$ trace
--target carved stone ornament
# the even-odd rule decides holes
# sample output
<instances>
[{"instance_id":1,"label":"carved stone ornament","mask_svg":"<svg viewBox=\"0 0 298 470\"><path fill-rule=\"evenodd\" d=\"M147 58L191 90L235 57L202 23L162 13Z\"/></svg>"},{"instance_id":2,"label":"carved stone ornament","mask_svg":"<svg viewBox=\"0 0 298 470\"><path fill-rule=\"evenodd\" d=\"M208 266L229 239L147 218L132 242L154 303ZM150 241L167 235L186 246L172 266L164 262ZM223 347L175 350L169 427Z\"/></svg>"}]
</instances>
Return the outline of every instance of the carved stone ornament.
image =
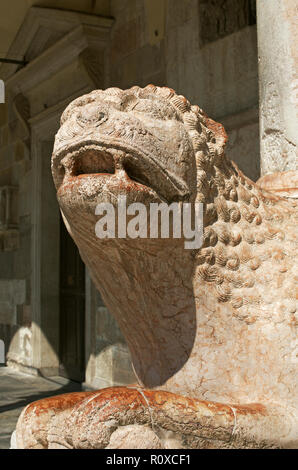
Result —
<instances>
[{"instance_id":1,"label":"carved stone ornament","mask_svg":"<svg viewBox=\"0 0 298 470\"><path fill-rule=\"evenodd\" d=\"M297 201L281 197L262 189L244 175L225 155L226 134L222 126L208 118L202 110L170 89L150 85L143 88L97 90L72 102L63 113L53 152L52 168L59 204L68 230L75 242L109 311L115 316L129 347L138 383L127 387L106 388L98 391L67 394L34 402L24 409L17 424L16 443L19 448L202 448L298 447L297 351L297 236ZM201 248L195 250L185 249L182 238L114 238L98 239L95 233L97 203L108 202L115 204L120 195L127 197L127 203L141 202L147 206L153 202L202 202L204 209L204 241Z\"/></svg>"}]
</instances>

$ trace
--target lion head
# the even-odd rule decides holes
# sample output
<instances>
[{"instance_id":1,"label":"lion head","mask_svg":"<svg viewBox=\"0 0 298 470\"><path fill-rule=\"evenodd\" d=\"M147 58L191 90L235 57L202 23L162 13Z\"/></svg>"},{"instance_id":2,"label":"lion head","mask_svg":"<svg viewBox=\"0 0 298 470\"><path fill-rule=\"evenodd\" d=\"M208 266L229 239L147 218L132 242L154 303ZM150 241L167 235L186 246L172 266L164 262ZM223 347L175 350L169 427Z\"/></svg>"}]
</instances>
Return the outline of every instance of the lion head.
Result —
<instances>
[{"instance_id":1,"label":"lion head","mask_svg":"<svg viewBox=\"0 0 298 470\"><path fill-rule=\"evenodd\" d=\"M73 209L85 208L85 198L88 194L88 201L100 202L113 194L129 193L131 200L158 199L169 202L178 201L194 201L197 196L197 183L203 179L200 173L207 155L211 165L222 156L226 137L223 127L208 118L198 106L191 106L187 99L176 94L173 90L150 85L144 88L134 87L128 90L110 88L104 91L98 90L77 99L68 106L62 115L60 128L55 141L52 163L53 176L61 205L71 189ZM205 197L200 194L200 200Z\"/></svg>"}]
</instances>

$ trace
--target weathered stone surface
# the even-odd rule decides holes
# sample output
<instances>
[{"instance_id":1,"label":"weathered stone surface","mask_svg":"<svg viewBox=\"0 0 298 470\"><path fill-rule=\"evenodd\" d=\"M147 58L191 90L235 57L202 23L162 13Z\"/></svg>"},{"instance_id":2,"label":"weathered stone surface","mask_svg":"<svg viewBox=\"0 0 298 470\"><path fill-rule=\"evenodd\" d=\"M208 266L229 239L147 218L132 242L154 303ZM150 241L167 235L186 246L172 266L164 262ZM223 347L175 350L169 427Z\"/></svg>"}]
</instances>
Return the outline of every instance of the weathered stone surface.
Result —
<instances>
[{"instance_id":1,"label":"weathered stone surface","mask_svg":"<svg viewBox=\"0 0 298 470\"><path fill-rule=\"evenodd\" d=\"M261 161L261 175L298 169L298 136L297 132L298 112L298 52L297 4L296 0L285 0L281 2L277 0L259 0L257 4L258 36L259 78L260 100L260 139Z\"/></svg>"},{"instance_id":2,"label":"weathered stone surface","mask_svg":"<svg viewBox=\"0 0 298 470\"><path fill-rule=\"evenodd\" d=\"M298 171L288 171L286 172L281 172L272 174L268 174L259 179L257 183L261 188L267 191L273 192L280 196L294 198L298 198Z\"/></svg>"},{"instance_id":3,"label":"weathered stone surface","mask_svg":"<svg viewBox=\"0 0 298 470\"><path fill-rule=\"evenodd\" d=\"M193 106L182 96L177 96L172 89L150 86L143 88L97 90L72 102L63 114L53 153L52 168L58 199L67 228L77 244L108 309L115 316L126 339L140 387L106 389L85 398L58 397L50 402L41 401L31 405L23 412L17 427L18 447L48 446L52 443L72 448L100 448L109 446L111 435L120 426L143 425L173 433L182 447L288 447L297 445L297 274L294 255L297 250L297 202L264 191L245 176L224 154L226 135L222 126L208 118L198 106ZM95 234L95 206L101 202L116 203L119 195L127 195L127 202L204 202L204 244L199 250L184 250L184 239L98 239ZM59 413L65 413L60 421Z\"/></svg>"}]
</instances>

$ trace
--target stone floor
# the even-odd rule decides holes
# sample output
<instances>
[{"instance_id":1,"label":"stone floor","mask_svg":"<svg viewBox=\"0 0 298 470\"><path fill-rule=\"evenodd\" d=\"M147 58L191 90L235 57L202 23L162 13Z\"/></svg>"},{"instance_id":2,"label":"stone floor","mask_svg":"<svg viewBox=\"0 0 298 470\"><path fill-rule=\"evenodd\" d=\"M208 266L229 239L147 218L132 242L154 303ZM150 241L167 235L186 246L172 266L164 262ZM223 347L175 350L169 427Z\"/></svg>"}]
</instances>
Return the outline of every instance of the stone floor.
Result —
<instances>
[{"instance_id":1,"label":"stone floor","mask_svg":"<svg viewBox=\"0 0 298 470\"><path fill-rule=\"evenodd\" d=\"M0 449L8 449L10 445L10 437L15 428L17 420L23 408L29 403L36 400L50 396L80 390L82 389L81 384L73 382L61 377L55 377L47 378L33 376L22 373L8 367L0 367Z\"/></svg>"}]
</instances>

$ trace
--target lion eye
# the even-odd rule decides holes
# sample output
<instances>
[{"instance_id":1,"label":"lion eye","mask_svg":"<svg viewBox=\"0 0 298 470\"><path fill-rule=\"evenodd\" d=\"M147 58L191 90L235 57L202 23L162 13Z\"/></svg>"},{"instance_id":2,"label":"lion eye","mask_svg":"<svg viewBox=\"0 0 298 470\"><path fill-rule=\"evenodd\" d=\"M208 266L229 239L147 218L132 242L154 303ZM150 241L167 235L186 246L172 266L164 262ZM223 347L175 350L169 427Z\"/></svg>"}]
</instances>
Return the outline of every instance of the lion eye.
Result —
<instances>
[{"instance_id":1,"label":"lion eye","mask_svg":"<svg viewBox=\"0 0 298 470\"><path fill-rule=\"evenodd\" d=\"M77 121L82 125L93 125L97 126L101 124L107 120L108 118L107 113L102 111L96 105L92 104L81 109L80 113L77 116Z\"/></svg>"}]
</instances>

